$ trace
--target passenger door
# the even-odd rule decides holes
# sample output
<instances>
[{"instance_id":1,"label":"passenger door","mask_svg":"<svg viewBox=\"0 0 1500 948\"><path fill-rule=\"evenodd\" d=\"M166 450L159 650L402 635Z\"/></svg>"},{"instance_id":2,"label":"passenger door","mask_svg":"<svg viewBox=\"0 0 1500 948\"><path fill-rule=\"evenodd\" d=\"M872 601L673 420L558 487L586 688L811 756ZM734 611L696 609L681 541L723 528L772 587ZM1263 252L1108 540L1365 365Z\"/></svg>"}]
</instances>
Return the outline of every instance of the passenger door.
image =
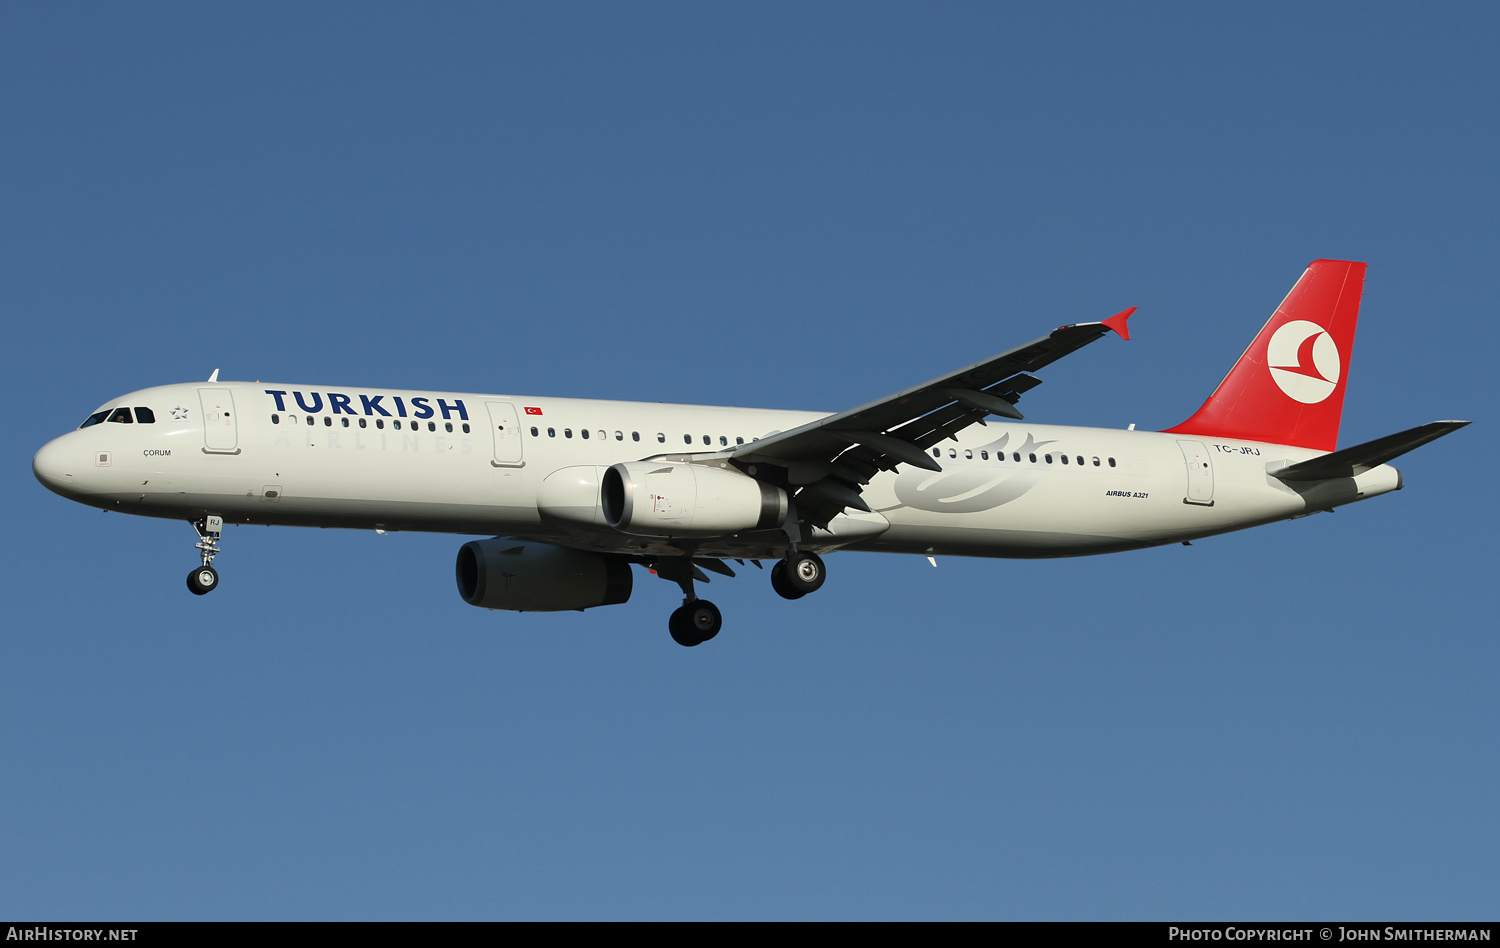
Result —
<instances>
[{"instance_id":1,"label":"passenger door","mask_svg":"<svg viewBox=\"0 0 1500 948\"><path fill-rule=\"evenodd\" d=\"M237 445L237 420L231 390L221 388L200 388L199 392L204 428L205 442L203 450L207 453L228 454L239 454L240 450Z\"/></svg>"},{"instance_id":2,"label":"passenger door","mask_svg":"<svg viewBox=\"0 0 1500 948\"><path fill-rule=\"evenodd\" d=\"M1199 441L1179 440L1178 443L1184 457L1187 476L1187 491L1184 499L1185 503L1209 506L1213 505L1214 479L1211 461L1205 445Z\"/></svg>"},{"instance_id":3,"label":"passenger door","mask_svg":"<svg viewBox=\"0 0 1500 948\"><path fill-rule=\"evenodd\" d=\"M524 466L523 454L522 431L514 407L511 403L486 402L494 448L492 465L498 467L511 467L518 468Z\"/></svg>"}]
</instances>

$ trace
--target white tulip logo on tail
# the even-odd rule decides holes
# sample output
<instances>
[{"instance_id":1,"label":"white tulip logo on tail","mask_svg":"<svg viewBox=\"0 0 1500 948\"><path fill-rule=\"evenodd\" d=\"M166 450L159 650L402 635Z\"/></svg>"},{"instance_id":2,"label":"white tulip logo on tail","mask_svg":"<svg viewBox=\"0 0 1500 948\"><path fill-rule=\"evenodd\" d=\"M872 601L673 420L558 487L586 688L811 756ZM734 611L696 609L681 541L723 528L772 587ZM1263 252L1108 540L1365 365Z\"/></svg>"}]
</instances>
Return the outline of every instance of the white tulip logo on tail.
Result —
<instances>
[{"instance_id":1,"label":"white tulip logo on tail","mask_svg":"<svg viewBox=\"0 0 1500 948\"><path fill-rule=\"evenodd\" d=\"M1313 322L1305 320L1294 320L1283 325L1274 333L1267 346L1267 362L1273 379L1283 392L1294 400L1306 404L1323 402L1334 390L1341 376L1341 360L1336 344L1324 328Z\"/></svg>"}]
</instances>

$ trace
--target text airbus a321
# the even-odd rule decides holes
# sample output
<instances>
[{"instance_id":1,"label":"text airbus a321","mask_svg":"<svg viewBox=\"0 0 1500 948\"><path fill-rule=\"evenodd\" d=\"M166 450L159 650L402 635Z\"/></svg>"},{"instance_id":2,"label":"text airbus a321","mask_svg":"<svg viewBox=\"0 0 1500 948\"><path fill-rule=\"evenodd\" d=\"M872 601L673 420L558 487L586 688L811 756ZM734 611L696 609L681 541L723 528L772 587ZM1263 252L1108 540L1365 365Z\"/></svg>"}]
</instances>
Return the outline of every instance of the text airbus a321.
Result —
<instances>
[{"instance_id":1,"label":"text airbus a321","mask_svg":"<svg viewBox=\"0 0 1500 948\"><path fill-rule=\"evenodd\" d=\"M1401 488L1401 475L1386 462L1468 423L1440 420L1342 450L1336 444L1365 272L1365 264L1319 259L1308 268L1211 397L1184 423L1161 432L1054 426L1027 422L1015 406L1046 365L1112 332L1128 339L1130 309L1104 321L1063 326L1042 338L873 402L837 414L542 397L217 381L146 388L113 400L35 454L34 475L63 497L105 509L192 522L202 563L187 578L192 593L205 594L219 585L214 562L225 522L494 535L462 544L455 564L459 593L470 605L518 611L579 610L627 601L636 565L680 586L685 600L668 622L674 640L696 646L720 632L721 612L695 592L708 573L735 575L726 561L772 561L771 586L792 600L819 590L826 576L823 556L844 549L937 556L1054 557L1116 552L1190 540L1333 508Z\"/></svg>"}]
</instances>

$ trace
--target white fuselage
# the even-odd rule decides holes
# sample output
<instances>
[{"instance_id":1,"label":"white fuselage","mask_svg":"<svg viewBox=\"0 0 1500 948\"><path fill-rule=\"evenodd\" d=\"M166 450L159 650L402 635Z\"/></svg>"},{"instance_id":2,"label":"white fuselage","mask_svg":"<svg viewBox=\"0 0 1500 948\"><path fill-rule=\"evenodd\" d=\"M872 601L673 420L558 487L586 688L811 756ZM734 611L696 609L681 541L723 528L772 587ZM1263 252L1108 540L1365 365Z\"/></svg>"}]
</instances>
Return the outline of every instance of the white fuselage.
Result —
<instances>
[{"instance_id":1,"label":"white fuselage","mask_svg":"<svg viewBox=\"0 0 1500 948\"><path fill-rule=\"evenodd\" d=\"M597 474L615 462L726 455L740 444L823 417L819 413L576 399L423 392L281 384L214 382L149 388L114 400L106 407L149 407L155 423L99 422L56 438L37 454L33 468L48 488L85 504L148 516L192 520L215 514L230 522L519 536L605 552L772 557L785 551L788 539L779 529L688 541L624 535L588 515L588 504L597 504ZM875 477L862 493L874 513L842 514L803 545L819 553L839 549L1002 557L1048 557L1110 552L1196 538L1313 512L1400 488L1399 474L1386 464L1353 478L1289 486L1267 472L1323 453L1309 449L1242 441L1209 441L1151 432L1043 425L995 418L936 448L941 474L905 465Z\"/></svg>"}]
</instances>

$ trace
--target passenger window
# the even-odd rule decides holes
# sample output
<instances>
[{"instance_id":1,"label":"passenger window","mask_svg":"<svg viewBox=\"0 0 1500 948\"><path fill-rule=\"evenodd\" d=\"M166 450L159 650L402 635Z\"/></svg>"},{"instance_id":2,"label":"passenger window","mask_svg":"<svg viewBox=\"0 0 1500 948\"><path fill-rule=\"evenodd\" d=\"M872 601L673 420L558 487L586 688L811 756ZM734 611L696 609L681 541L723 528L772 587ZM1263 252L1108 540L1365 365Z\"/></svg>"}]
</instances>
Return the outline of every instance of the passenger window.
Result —
<instances>
[{"instance_id":1,"label":"passenger window","mask_svg":"<svg viewBox=\"0 0 1500 948\"><path fill-rule=\"evenodd\" d=\"M274 414L270 417L272 417L272 424L280 424L280 420L279 415Z\"/></svg>"},{"instance_id":2,"label":"passenger window","mask_svg":"<svg viewBox=\"0 0 1500 948\"><path fill-rule=\"evenodd\" d=\"M641 439L638 431L633 431L631 434L633 441L637 442Z\"/></svg>"},{"instance_id":3,"label":"passenger window","mask_svg":"<svg viewBox=\"0 0 1500 948\"><path fill-rule=\"evenodd\" d=\"M136 407L134 410L137 422L144 424L150 424L155 423L154 413L150 408L140 407Z\"/></svg>"},{"instance_id":4,"label":"passenger window","mask_svg":"<svg viewBox=\"0 0 1500 948\"><path fill-rule=\"evenodd\" d=\"M597 435L598 439L602 441L607 439L607 432L603 430L598 430Z\"/></svg>"},{"instance_id":5,"label":"passenger window","mask_svg":"<svg viewBox=\"0 0 1500 948\"><path fill-rule=\"evenodd\" d=\"M981 450L981 460L988 460L989 456L987 451Z\"/></svg>"},{"instance_id":6,"label":"passenger window","mask_svg":"<svg viewBox=\"0 0 1500 948\"><path fill-rule=\"evenodd\" d=\"M288 414L288 422L294 425L299 423L299 417L294 414Z\"/></svg>"},{"instance_id":7,"label":"passenger window","mask_svg":"<svg viewBox=\"0 0 1500 948\"><path fill-rule=\"evenodd\" d=\"M306 423L309 427L315 425L317 419L310 415L306 417Z\"/></svg>"},{"instance_id":8,"label":"passenger window","mask_svg":"<svg viewBox=\"0 0 1500 948\"><path fill-rule=\"evenodd\" d=\"M1033 452L1029 454L1029 459L1031 463L1036 463L1036 456Z\"/></svg>"},{"instance_id":9,"label":"passenger window","mask_svg":"<svg viewBox=\"0 0 1500 948\"><path fill-rule=\"evenodd\" d=\"M324 416L323 420L325 427L332 427L332 419L328 416Z\"/></svg>"},{"instance_id":10,"label":"passenger window","mask_svg":"<svg viewBox=\"0 0 1500 948\"><path fill-rule=\"evenodd\" d=\"M1069 457L1065 455L1061 455L1061 462L1065 465L1069 463Z\"/></svg>"},{"instance_id":11,"label":"passenger window","mask_svg":"<svg viewBox=\"0 0 1500 948\"><path fill-rule=\"evenodd\" d=\"M736 445L743 445L744 441L743 437L738 437L737 435L736 440Z\"/></svg>"},{"instance_id":12,"label":"passenger window","mask_svg":"<svg viewBox=\"0 0 1500 948\"><path fill-rule=\"evenodd\" d=\"M1046 463L1050 464L1053 463L1053 456L1049 453L1049 454L1044 455L1045 464Z\"/></svg>"},{"instance_id":13,"label":"passenger window","mask_svg":"<svg viewBox=\"0 0 1500 948\"><path fill-rule=\"evenodd\" d=\"M454 431L452 422L445 422L445 428L446 432L451 433Z\"/></svg>"},{"instance_id":14,"label":"passenger window","mask_svg":"<svg viewBox=\"0 0 1500 948\"><path fill-rule=\"evenodd\" d=\"M110 415L107 420L114 423L122 423L129 424L133 422L129 409L123 407L115 410Z\"/></svg>"},{"instance_id":15,"label":"passenger window","mask_svg":"<svg viewBox=\"0 0 1500 948\"><path fill-rule=\"evenodd\" d=\"M539 429L535 426L530 427L530 433L532 437L539 437Z\"/></svg>"},{"instance_id":16,"label":"passenger window","mask_svg":"<svg viewBox=\"0 0 1500 948\"><path fill-rule=\"evenodd\" d=\"M711 445L711 437L708 435L703 435L702 437L704 445Z\"/></svg>"},{"instance_id":17,"label":"passenger window","mask_svg":"<svg viewBox=\"0 0 1500 948\"><path fill-rule=\"evenodd\" d=\"M463 423L462 428L463 433L470 433L470 427L469 423Z\"/></svg>"},{"instance_id":18,"label":"passenger window","mask_svg":"<svg viewBox=\"0 0 1500 948\"><path fill-rule=\"evenodd\" d=\"M79 427L80 429L92 426L103 422L109 414L108 410L104 410L90 415Z\"/></svg>"},{"instance_id":19,"label":"passenger window","mask_svg":"<svg viewBox=\"0 0 1500 948\"><path fill-rule=\"evenodd\" d=\"M555 438L556 434L555 429L550 426L547 430L548 438Z\"/></svg>"},{"instance_id":20,"label":"passenger window","mask_svg":"<svg viewBox=\"0 0 1500 948\"><path fill-rule=\"evenodd\" d=\"M1083 456L1076 456L1076 462L1079 466L1083 466L1085 464L1085 460Z\"/></svg>"},{"instance_id":21,"label":"passenger window","mask_svg":"<svg viewBox=\"0 0 1500 948\"><path fill-rule=\"evenodd\" d=\"M383 419L376 419L375 423L377 429L382 429L382 431L384 427L384 423Z\"/></svg>"},{"instance_id":22,"label":"passenger window","mask_svg":"<svg viewBox=\"0 0 1500 948\"><path fill-rule=\"evenodd\" d=\"M615 430L615 441L623 441L623 432L619 430Z\"/></svg>"},{"instance_id":23,"label":"passenger window","mask_svg":"<svg viewBox=\"0 0 1500 948\"><path fill-rule=\"evenodd\" d=\"M341 417L340 422L343 427L349 427L349 419L346 417Z\"/></svg>"},{"instance_id":24,"label":"passenger window","mask_svg":"<svg viewBox=\"0 0 1500 948\"><path fill-rule=\"evenodd\" d=\"M971 449L966 449L964 453L965 459L973 460L973 453Z\"/></svg>"},{"instance_id":25,"label":"passenger window","mask_svg":"<svg viewBox=\"0 0 1500 948\"><path fill-rule=\"evenodd\" d=\"M957 454L956 449L949 448L949 458L956 458Z\"/></svg>"},{"instance_id":26,"label":"passenger window","mask_svg":"<svg viewBox=\"0 0 1500 948\"><path fill-rule=\"evenodd\" d=\"M720 435L719 442L721 446L727 446L728 440L726 436Z\"/></svg>"},{"instance_id":27,"label":"passenger window","mask_svg":"<svg viewBox=\"0 0 1500 948\"><path fill-rule=\"evenodd\" d=\"M429 432L435 432L436 426L435 422L429 420L428 424L428 428Z\"/></svg>"},{"instance_id":28,"label":"passenger window","mask_svg":"<svg viewBox=\"0 0 1500 948\"><path fill-rule=\"evenodd\" d=\"M1116 460L1112 457L1108 459L1108 464L1111 468L1116 467Z\"/></svg>"},{"instance_id":29,"label":"passenger window","mask_svg":"<svg viewBox=\"0 0 1500 948\"><path fill-rule=\"evenodd\" d=\"M657 436L658 443L665 443L665 433L659 432Z\"/></svg>"},{"instance_id":30,"label":"passenger window","mask_svg":"<svg viewBox=\"0 0 1500 948\"><path fill-rule=\"evenodd\" d=\"M1093 466L1100 466L1100 458L1096 456L1092 458L1092 462Z\"/></svg>"},{"instance_id":31,"label":"passenger window","mask_svg":"<svg viewBox=\"0 0 1500 948\"><path fill-rule=\"evenodd\" d=\"M568 439L572 439L573 435L571 428L564 428L564 437Z\"/></svg>"},{"instance_id":32,"label":"passenger window","mask_svg":"<svg viewBox=\"0 0 1500 948\"><path fill-rule=\"evenodd\" d=\"M359 418L359 428L367 428L367 420L364 418Z\"/></svg>"},{"instance_id":33,"label":"passenger window","mask_svg":"<svg viewBox=\"0 0 1500 948\"><path fill-rule=\"evenodd\" d=\"M692 444L692 438L690 434L684 434L684 443L690 445Z\"/></svg>"},{"instance_id":34,"label":"passenger window","mask_svg":"<svg viewBox=\"0 0 1500 948\"><path fill-rule=\"evenodd\" d=\"M590 438L590 433L589 429L581 429L580 434L581 438L586 440Z\"/></svg>"},{"instance_id":35,"label":"passenger window","mask_svg":"<svg viewBox=\"0 0 1500 948\"><path fill-rule=\"evenodd\" d=\"M932 449L932 453L934 457L941 457L941 449L937 448Z\"/></svg>"}]
</instances>

